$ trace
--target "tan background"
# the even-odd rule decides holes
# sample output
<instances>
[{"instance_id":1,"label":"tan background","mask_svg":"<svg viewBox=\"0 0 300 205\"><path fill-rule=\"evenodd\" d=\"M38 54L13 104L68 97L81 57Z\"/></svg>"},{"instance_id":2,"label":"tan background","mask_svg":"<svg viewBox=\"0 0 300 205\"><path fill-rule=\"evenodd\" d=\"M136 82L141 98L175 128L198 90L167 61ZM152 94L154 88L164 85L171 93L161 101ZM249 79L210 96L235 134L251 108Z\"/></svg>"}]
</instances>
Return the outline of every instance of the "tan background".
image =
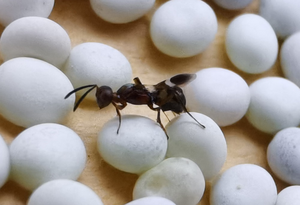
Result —
<instances>
[{"instance_id":1,"label":"tan background","mask_svg":"<svg viewBox=\"0 0 300 205\"><path fill-rule=\"evenodd\" d=\"M185 72L195 72L203 68L214 67L221 67L233 70L242 76L249 84L255 80L264 76L282 75L277 61L271 70L259 75L251 75L240 72L232 65L226 55L224 47L224 39L227 26L232 19L242 13L257 13L259 1L255 0L246 9L239 11L229 11L219 8L210 0L204 0L215 10L219 24L217 36L214 41L206 51L194 57L183 59L176 59L160 53L152 44L149 34L149 26L151 18L156 8L167 0L157 0L155 6L146 16L132 23L120 25L110 24L97 17L92 11L88 0L56 0L52 14L49 18L60 24L68 33L74 46L86 42L99 42L107 44L121 51L129 60L133 69L133 77L139 76L142 82L152 84L159 82L175 74ZM105 122L117 114L112 106L99 111L95 102L85 102L75 113L72 113L66 125L73 129L82 137L87 149L88 158L87 165L79 180L94 190L101 198L105 205L121 205L132 200L131 194L137 176L116 170L102 160L97 152L96 145L97 134ZM266 148L272 137L256 130L244 118L234 125L222 128L228 144L228 156L223 171L234 165L242 163L253 163L261 166L270 171L266 159ZM0 205L24 205L31 193L23 189L13 182L9 181L0 190ZM23 129L10 123L0 116L0 133L9 144ZM137 114L141 113L155 120L157 114L144 106L137 106L129 105L122 113ZM205 194L199 205L209 205L210 183L207 183ZM274 177L279 191L287 185ZM163 122L168 122L162 114ZM0 33L5 29L0 26Z\"/></svg>"}]
</instances>

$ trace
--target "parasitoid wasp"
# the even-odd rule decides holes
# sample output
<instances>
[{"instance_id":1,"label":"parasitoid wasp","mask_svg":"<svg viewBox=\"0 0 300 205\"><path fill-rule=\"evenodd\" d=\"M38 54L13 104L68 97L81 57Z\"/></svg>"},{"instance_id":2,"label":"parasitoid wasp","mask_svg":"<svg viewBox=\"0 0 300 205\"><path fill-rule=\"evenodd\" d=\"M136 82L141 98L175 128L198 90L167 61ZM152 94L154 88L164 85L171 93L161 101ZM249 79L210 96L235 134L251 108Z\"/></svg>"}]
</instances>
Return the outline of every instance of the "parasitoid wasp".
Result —
<instances>
[{"instance_id":1,"label":"parasitoid wasp","mask_svg":"<svg viewBox=\"0 0 300 205\"><path fill-rule=\"evenodd\" d=\"M178 114L185 112L189 115L203 128L205 128L205 126L198 122L188 111L186 107L186 99L184 95L183 91L180 87L190 82L196 78L196 74L179 74L174 76L155 85L143 85L138 77L133 79L134 83L129 83L122 86L115 92L108 86L101 86L99 87L95 84L82 86L77 88L70 92L65 96L65 99L74 93L80 90L84 89L89 88L79 99L74 106L74 112L78 107L79 105L89 92L96 88L96 94L95 94L98 106L101 109L108 106L109 104L113 104L116 109L117 114L119 118L119 125L117 131L118 134L121 124L121 115L120 110L126 107L128 103L135 105L146 105L152 110L157 111L157 118L156 120L162 128L168 137L165 129L161 121L160 115L160 111L171 111Z\"/></svg>"}]
</instances>

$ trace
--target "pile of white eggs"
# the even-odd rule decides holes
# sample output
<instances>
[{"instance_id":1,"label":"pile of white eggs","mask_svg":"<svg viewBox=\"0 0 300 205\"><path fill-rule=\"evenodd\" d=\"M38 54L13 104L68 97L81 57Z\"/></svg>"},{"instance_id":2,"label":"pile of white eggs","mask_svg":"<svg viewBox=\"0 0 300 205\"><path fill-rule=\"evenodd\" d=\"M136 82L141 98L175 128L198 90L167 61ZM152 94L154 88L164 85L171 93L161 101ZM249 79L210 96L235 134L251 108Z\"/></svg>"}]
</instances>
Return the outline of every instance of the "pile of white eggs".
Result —
<instances>
[{"instance_id":1,"label":"pile of white eggs","mask_svg":"<svg viewBox=\"0 0 300 205\"><path fill-rule=\"evenodd\" d=\"M298 204L300 194L300 148L300 97L300 62L298 55L300 48L300 0L261 0L259 14L245 14L235 17L228 26L225 38L226 55L236 68L250 75L263 73L271 68L279 56L285 77L267 77L256 80L249 86L241 76L228 69L216 67L201 69L196 73L197 78L184 88L189 113L184 113L172 119L166 126L167 135L156 122L146 117L137 115L123 115L121 129L116 132L119 122L118 116L105 123L98 135L97 146L100 155L107 163L120 170L139 175L133 190L133 200L126 205L197 205L204 194L206 182L212 182L210 197L210 205L242 205L246 204L267 205ZM0 40L0 52L4 62L0 67L0 114L9 121L26 129L18 135L8 147L0 135L0 188L10 178L32 192L27 205L81 204L104 205L101 200L92 189L76 181L86 166L86 150L83 142L78 134L64 125L73 108L75 96L64 99L67 93L78 87L91 84L106 85L115 90L132 80L132 68L127 58L118 50L108 45L94 42L81 43L72 48L68 34L59 24L47 18L53 9L54 0L33 1L0 0L0 23L5 27ZM164 3L154 12L149 28L151 39L156 48L163 54L178 58L186 58L200 54L208 48L215 38L218 28L217 18L212 8L202 0L172 0ZM274 136L268 147L266 156L272 172L283 181L294 186L288 187L278 194L275 182L269 173L261 167L251 164L239 164L220 174L227 156L226 139L220 127L230 126L245 116L256 129ZM108 22L116 24L123 24L137 20L153 8L156 0L131 0L127 1L109 0L90 0L91 7L98 16ZM232 11L248 7L252 0L213 0L219 6ZM279 55L278 37L284 41ZM206 126L201 128L197 121ZM87 98L94 99L93 93Z\"/></svg>"}]
</instances>

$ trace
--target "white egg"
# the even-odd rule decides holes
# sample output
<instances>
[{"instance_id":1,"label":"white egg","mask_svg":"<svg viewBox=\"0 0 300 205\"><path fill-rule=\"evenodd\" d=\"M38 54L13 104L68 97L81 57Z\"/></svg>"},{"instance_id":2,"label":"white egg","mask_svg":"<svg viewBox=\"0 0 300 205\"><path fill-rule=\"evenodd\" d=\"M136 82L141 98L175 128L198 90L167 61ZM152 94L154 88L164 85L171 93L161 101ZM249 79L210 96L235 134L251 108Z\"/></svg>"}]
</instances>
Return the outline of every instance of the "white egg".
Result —
<instances>
[{"instance_id":1,"label":"white egg","mask_svg":"<svg viewBox=\"0 0 300 205\"><path fill-rule=\"evenodd\" d=\"M171 0L173 1L168 1L158 8L152 17L150 29L151 38L155 46L162 52L173 57L177 57L181 58L194 56L202 52L211 44L215 37L218 25L215 13L207 3L199 0Z\"/></svg>"},{"instance_id":2,"label":"white egg","mask_svg":"<svg viewBox=\"0 0 300 205\"><path fill-rule=\"evenodd\" d=\"M45 183L36 189L31 195L28 201L27 205L84 205L82 204L89 205L103 205L103 203L99 197L92 189L85 185L81 183L75 181L63 179L56 179L58 180L53 180Z\"/></svg>"},{"instance_id":3,"label":"white egg","mask_svg":"<svg viewBox=\"0 0 300 205\"><path fill-rule=\"evenodd\" d=\"M197 77L196 79L187 85L184 89L187 105L188 110L205 114L211 118L220 126L225 126L233 124L240 120L244 116L247 111L250 101L250 92L249 87L243 78L237 74L227 69L219 68L208 68L200 70L196 73Z\"/></svg>"},{"instance_id":4,"label":"white egg","mask_svg":"<svg viewBox=\"0 0 300 205\"><path fill-rule=\"evenodd\" d=\"M52 65L43 61L32 58L19 57L19 58L12 59L0 65L0 114L8 120L19 126L27 127L46 122L62 123L73 108L75 97L73 96L67 99L64 99L65 95L74 88L68 78L58 69Z\"/></svg>"},{"instance_id":5,"label":"white egg","mask_svg":"<svg viewBox=\"0 0 300 205\"><path fill-rule=\"evenodd\" d=\"M281 67L284 74L287 78L296 84L300 87L300 59L298 55L299 55L300 51L300 32L297 32L286 39L283 44L281 48L280 59Z\"/></svg>"},{"instance_id":6,"label":"white egg","mask_svg":"<svg viewBox=\"0 0 300 205\"><path fill-rule=\"evenodd\" d=\"M151 168L161 162L165 157L167 149L167 137L160 125L151 119L142 116L134 115L122 115L121 122L121 126L118 134L117 132L119 124L119 118L116 117L107 122L99 133L98 138L98 150L103 159L108 163L120 170L127 172L139 174Z\"/></svg>"},{"instance_id":7,"label":"white egg","mask_svg":"<svg viewBox=\"0 0 300 205\"><path fill-rule=\"evenodd\" d=\"M291 186L287 187L281 191L278 195L276 205L298 205L300 200L300 186L294 185L295 186Z\"/></svg>"},{"instance_id":8,"label":"white egg","mask_svg":"<svg viewBox=\"0 0 300 205\"><path fill-rule=\"evenodd\" d=\"M126 205L176 205L175 203L168 199L162 197L154 196L148 196L150 197L145 197L138 199L135 200L125 204Z\"/></svg>"},{"instance_id":9,"label":"white egg","mask_svg":"<svg viewBox=\"0 0 300 205\"><path fill-rule=\"evenodd\" d=\"M292 82L286 79L279 77L266 77L258 80L254 82L250 85L251 99L250 105L246 116L249 121L253 126L262 131L270 134L274 134L282 129L289 127L298 126L300 123L300 109L299 105L300 101L300 91L299 87Z\"/></svg>"},{"instance_id":10,"label":"white egg","mask_svg":"<svg viewBox=\"0 0 300 205\"><path fill-rule=\"evenodd\" d=\"M90 0L90 3L92 8L97 15L107 22L119 24L132 22L140 18L146 14L153 6L155 2L155 0L125 0L127 1L119 0Z\"/></svg>"},{"instance_id":11,"label":"white egg","mask_svg":"<svg viewBox=\"0 0 300 205\"><path fill-rule=\"evenodd\" d=\"M17 136L10 145L9 149L11 160L11 178L25 188L30 190L34 190L43 183L56 179L67 179L76 180L80 175L85 167L86 159L86 151L82 140L74 131L67 127L53 123L44 123L42 124L36 125L26 129Z\"/></svg>"},{"instance_id":12,"label":"white egg","mask_svg":"<svg viewBox=\"0 0 300 205\"><path fill-rule=\"evenodd\" d=\"M10 170L10 159L8 147L6 143L2 137L0 134L0 137L0 171L0 188L5 184L9 176Z\"/></svg>"},{"instance_id":13,"label":"white egg","mask_svg":"<svg viewBox=\"0 0 300 205\"><path fill-rule=\"evenodd\" d=\"M227 153L227 147L224 135L219 126L210 118L202 114L194 112L189 113L199 122L205 126L205 129L198 125L193 118L186 113L182 114L177 117L173 119L167 124L166 129L169 137L168 144L167 157L184 157L189 159L195 162L200 168L206 180L210 180L218 174L222 167L226 159Z\"/></svg>"},{"instance_id":14,"label":"white egg","mask_svg":"<svg viewBox=\"0 0 300 205\"><path fill-rule=\"evenodd\" d=\"M259 166L252 164L241 164L232 167L225 171L214 183L211 190L210 197L210 205L251 205L253 204L258 205L273 205L276 203L277 195L277 190L276 185L272 177L266 170Z\"/></svg>"},{"instance_id":15,"label":"white egg","mask_svg":"<svg viewBox=\"0 0 300 205\"><path fill-rule=\"evenodd\" d=\"M115 92L120 87L126 83L131 82L132 75L132 71L130 63L127 59L121 52L114 48L110 46L104 44L93 42L86 42L88 43L83 43L76 46L72 49L69 57L63 69L66 75L68 76L74 87L78 87L86 85L95 84L99 86L105 85L111 87ZM95 96L91 94L86 97L94 100Z\"/></svg>"},{"instance_id":16,"label":"white egg","mask_svg":"<svg viewBox=\"0 0 300 205\"><path fill-rule=\"evenodd\" d=\"M28 16L36 16L45 17L47 18L50 14L53 8L54 4L54 0L21 0L23 1L15 0L0 0L0 24L6 26L15 20L19 18L25 17Z\"/></svg>"},{"instance_id":17,"label":"white egg","mask_svg":"<svg viewBox=\"0 0 300 205\"><path fill-rule=\"evenodd\" d=\"M300 31L300 15L299 11L300 5L300 1L296 0L261 0L259 8L259 14L267 20L272 26L276 33L278 37L283 39L289 36L298 31Z\"/></svg>"},{"instance_id":18,"label":"white egg","mask_svg":"<svg viewBox=\"0 0 300 205\"><path fill-rule=\"evenodd\" d=\"M254 0L213 0L213 2L214 2L221 7L229 10L236 10L245 8Z\"/></svg>"},{"instance_id":19,"label":"white egg","mask_svg":"<svg viewBox=\"0 0 300 205\"><path fill-rule=\"evenodd\" d=\"M188 159L184 158L168 158L163 161L159 164L141 175L138 179L134 187L133 194L133 199L143 198L149 196L158 196L166 198L172 201L177 205L194 205L198 203L201 199L203 195L205 188L205 181L201 171L199 167L192 161Z\"/></svg>"},{"instance_id":20,"label":"white egg","mask_svg":"<svg viewBox=\"0 0 300 205\"><path fill-rule=\"evenodd\" d=\"M278 41L275 33L271 26L265 19L258 15L254 14L244 14L235 18L229 25L226 34L226 39L225 41L227 54L232 63L239 69L247 73L255 74L264 72L270 69L274 64L277 58L278 52Z\"/></svg>"},{"instance_id":21,"label":"white egg","mask_svg":"<svg viewBox=\"0 0 300 205\"><path fill-rule=\"evenodd\" d=\"M70 53L71 47L71 42L69 37L67 33L60 25L53 21L49 19L41 17L24 17L14 21L5 28L2 34L0 41L0 51L3 59L6 61L13 58L20 57L31 57L43 60L59 68L61 68L67 59Z\"/></svg>"},{"instance_id":22,"label":"white egg","mask_svg":"<svg viewBox=\"0 0 300 205\"><path fill-rule=\"evenodd\" d=\"M300 128L295 127L291 127L282 130L277 133L276 134L270 143L267 150L267 155L268 163L271 169L279 178L287 183L296 185L300 185L300 149L299 151L300 143Z\"/></svg>"}]
</instances>

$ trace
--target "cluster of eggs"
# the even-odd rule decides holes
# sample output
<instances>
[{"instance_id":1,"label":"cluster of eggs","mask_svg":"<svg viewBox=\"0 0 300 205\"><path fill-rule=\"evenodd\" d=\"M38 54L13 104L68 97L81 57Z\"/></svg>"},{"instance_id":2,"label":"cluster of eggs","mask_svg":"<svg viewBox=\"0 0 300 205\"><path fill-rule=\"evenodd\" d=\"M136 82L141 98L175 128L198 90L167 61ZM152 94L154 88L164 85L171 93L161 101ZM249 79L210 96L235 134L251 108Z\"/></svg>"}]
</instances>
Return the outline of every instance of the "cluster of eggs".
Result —
<instances>
[{"instance_id":1,"label":"cluster of eggs","mask_svg":"<svg viewBox=\"0 0 300 205\"><path fill-rule=\"evenodd\" d=\"M279 55L278 38L284 40L280 54L282 70L287 79L280 77L268 77L260 79L248 86L244 79L234 72L223 68L209 68L198 71L196 79L184 88L188 108L195 119L205 125L205 129L201 128L187 113L181 114L170 121L166 127L169 141L163 131L153 120L138 115L126 115L122 117L122 129L117 134L118 118L111 119L102 128L98 136L97 147L102 158L111 165L119 170L140 175L133 190L133 201L126 205L145 205L149 204L172 205L196 205L202 198L205 188L205 182L214 179L210 201L212 205L227 204L257 204L268 205L297 204L300 190L299 181L300 170L298 162L300 154L297 148L300 144L299 136L300 112L299 104L300 98L299 62L297 54L300 49L300 18L297 9L300 5L297 0L260 0L260 14L244 14L237 17L230 23L227 29L225 44L228 57L235 66L242 71L251 74L263 73L272 67ZM108 45L92 42L83 43L71 48L71 41L66 31L59 24L47 18L54 7L54 0L35 1L29 0L22 2L0 0L0 23L5 26L0 41L0 52L4 62L0 67L0 114L12 123L26 128L13 141L8 147L0 135L0 187L5 183L9 176L25 188L33 191L27 205L44 204L82 204L103 205L102 201L90 188L76 181L84 169L86 162L86 152L84 144L80 137L71 129L62 125L73 108L75 97L64 99L65 95L76 87L89 84L106 85L115 90L124 84L131 81L132 71L130 63L122 53ZM154 12L149 29L152 42L160 52L179 59L197 55L205 50L216 37L218 25L217 18L212 8L206 3L200 0L173 0L164 3ZM288 187L278 195L275 183L271 176L265 169L253 164L243 164L232 167L216 178L225 162L227 153L226 141L220 127L234 124L244 116L258 129L263 132L275 135L267 150L267 159L272 170L280 179L295 186ZM132 0L126 1L108 0L90 0L91 7L103 20L116 24L127 23L136 20L147 13L155 4L155 0ZM252 0L213 0L217 5L230 10L241 9L250 4ZM92 94L86 97L93 99Z\"/></svg>"}]
</instances>

